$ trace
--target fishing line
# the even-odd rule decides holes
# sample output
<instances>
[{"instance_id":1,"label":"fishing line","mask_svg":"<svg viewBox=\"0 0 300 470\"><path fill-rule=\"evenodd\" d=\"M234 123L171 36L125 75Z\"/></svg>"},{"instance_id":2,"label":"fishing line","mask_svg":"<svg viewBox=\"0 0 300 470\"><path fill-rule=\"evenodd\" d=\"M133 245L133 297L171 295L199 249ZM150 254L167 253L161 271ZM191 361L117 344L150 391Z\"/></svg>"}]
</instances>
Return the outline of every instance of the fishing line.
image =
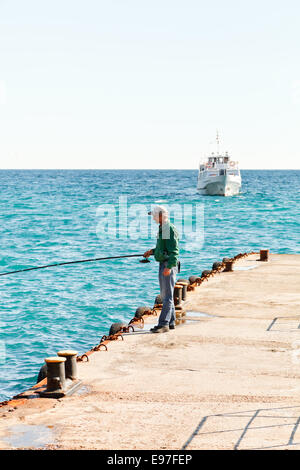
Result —
<instances>
[{"instance_id":1,"label":"fishing line","mask_svg":"<svg viewBox=\"0 0 300 470\"><path fill-rule=\"evenodd\" d=\"M117 259L135 257L143 257L143 254L131 254L133 255L111 256L111 257L93 258L73 261L63 262L52 264L35 267L22 269L3 273L0 274L0 276L3 276L22 272L36 270L52 267L66 265L80 263L99 261L113 259ZM146 258L139 261L143 263L150 262L147 258Z\"/></svg>"}]
</instances>

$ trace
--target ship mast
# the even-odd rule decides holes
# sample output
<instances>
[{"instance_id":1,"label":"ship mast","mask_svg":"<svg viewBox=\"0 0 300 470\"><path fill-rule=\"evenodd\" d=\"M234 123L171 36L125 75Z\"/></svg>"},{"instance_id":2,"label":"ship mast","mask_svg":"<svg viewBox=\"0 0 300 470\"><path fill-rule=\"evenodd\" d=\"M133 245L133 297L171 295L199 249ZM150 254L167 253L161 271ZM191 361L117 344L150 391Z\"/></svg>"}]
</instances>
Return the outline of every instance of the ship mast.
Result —
<instances>
[{"instance_id":1,"label":"ship mast","mask_svg":"<svg viewBox=\"0 0 300 470\"><path fill-rule=\"evenodd\" d=\"M220 154L220 144L219 133L217 129L216 133L217 132L216 137L217 147L217 151L219 157Z\"/></svg>"}]
</instances>

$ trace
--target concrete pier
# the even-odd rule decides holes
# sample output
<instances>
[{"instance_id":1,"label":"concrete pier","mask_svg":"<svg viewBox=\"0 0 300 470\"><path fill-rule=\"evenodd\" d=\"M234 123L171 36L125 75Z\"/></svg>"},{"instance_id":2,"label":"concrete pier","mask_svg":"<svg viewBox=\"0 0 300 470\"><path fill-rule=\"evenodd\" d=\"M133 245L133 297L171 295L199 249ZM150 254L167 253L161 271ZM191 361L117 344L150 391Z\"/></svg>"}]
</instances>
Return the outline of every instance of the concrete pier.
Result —
<instances>
[{"instance_id":1,"label":"concrete pier","mask_svg":"<svg viewBox=\"0 0 300 470\"><path fill-rule=\"evenodd\" d=\"M78 363L78 374L84 385L73 395L59 400L42 398L30 400L15 409L8 405L0 409L0 449L23 448L75 449L294 449L300 449L300 255L277 255L270 253L268 262L259 262L259 255L252 255L235 263L232 272L220 273L188 294L185 309L190 320L169 333L153 334L143 330L124 336L124 341L113 341L107 351L94 352L87 363ZM38 440L38 430L44 431L44 439ZM149 317L145 322L152 323L157 319Z\"/></svg>"}]
</instances>

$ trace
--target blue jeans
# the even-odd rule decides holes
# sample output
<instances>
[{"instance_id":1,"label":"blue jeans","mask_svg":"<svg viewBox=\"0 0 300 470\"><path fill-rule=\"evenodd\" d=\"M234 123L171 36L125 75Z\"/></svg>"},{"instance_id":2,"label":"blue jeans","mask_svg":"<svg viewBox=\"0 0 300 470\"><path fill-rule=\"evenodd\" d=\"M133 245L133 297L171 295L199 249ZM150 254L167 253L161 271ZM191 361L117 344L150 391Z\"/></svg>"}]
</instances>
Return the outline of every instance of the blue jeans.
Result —
<instances>
[{"instance_id":1,"label":"blue jeans","mask_svg":"<svg viewBox=\"0 0 300 470\"><path fill-rule=\"evenodd\" d=\"M158 326L175 325L175 321L176 317L175 315L174 296L174 288L176 281L177 267L173 267L169 276L164 276L163 273L164 270L167 266L168 262L166 261L160 263L159 268L159 274L160 292L162 299L163 305L159 319Z\"/></svg>"}]
</instances>

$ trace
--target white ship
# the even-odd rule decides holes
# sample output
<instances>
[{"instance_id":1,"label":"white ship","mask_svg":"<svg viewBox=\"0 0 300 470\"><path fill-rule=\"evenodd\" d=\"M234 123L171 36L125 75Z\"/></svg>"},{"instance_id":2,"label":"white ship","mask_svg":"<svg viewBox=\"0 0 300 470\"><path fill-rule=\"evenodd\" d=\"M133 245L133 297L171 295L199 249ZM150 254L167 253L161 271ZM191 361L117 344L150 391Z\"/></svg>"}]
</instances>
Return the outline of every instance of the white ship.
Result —
<instances>
[{"instance_id":1,"label":"white ship","mask_svg":"<svg viewBox=\"0 0 300 470\"><path fill-rule=\"evenodd\" d=\"M228 153L222 154L219 151L219 137L217 133L217 139L218 149L217 153L213 153L202 163L200 163L199 167L197 189L200 194L207 195L232 196L239 193L241 185L241 177L238 162L232 161Z\"/></svg>"}]
</instances>

